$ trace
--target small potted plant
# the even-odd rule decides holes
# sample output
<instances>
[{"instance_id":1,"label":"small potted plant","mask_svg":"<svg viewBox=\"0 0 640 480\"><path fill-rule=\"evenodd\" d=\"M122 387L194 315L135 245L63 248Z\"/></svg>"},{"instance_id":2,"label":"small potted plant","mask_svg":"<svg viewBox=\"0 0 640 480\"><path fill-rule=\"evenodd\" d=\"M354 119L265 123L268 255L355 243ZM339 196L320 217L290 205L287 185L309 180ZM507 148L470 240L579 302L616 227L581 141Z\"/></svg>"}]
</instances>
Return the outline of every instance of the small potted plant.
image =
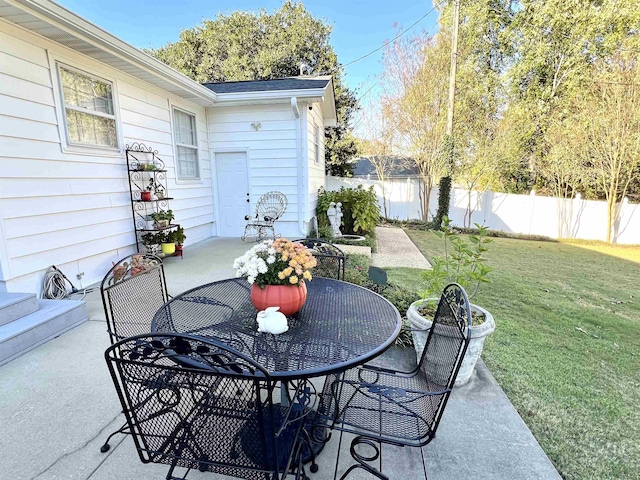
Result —
<instances>
[{"instance_id":1,"label":"small potted plant","mask_svg":"<svg viewBox=\"0 0 640 480\"><path fill-rule=\"evenodd\" d=\"M432 321L437 309L439 297L445 286L453 282L460 284L467 292L470 299L476 294L481 283L490 282L487 276L493 269L485 265L483 254L487 249L486 244L490 243L487 227L475 224L478 234L468 236L469 244L455 231L447 217L443 217L443 225L440 230L434 233L444 239L445 249L445 257L432 257L432 269L422 272L427 285L422 299L412 303L407 312L407 317L411 324L413 340L418 361L421 357ZM490 312L479 306L471 303L472 326L469 345L455 383L456 386L463 385L469 380L482 351L484 339L495 330L495 321Z\"/></svg>"},{"instance_id":2,"label":"small potted plant","mask_svg":"<svg viewBox=\"0 0 640 480\"><path fill-rule=\"evenodd\" d=\"M141 200L144 201L150 201L152 200L151 191L152 191L154 187L154 183L153 179L150 179L150 183L149 184L146 188L145 190L140 192Z\"/></svg>"},{"instance_id":3,"label":"small potted plant","mask_svg":"<svg viewBox=\"0 0 640 480\"><path fill-rule=\"evenodd\" d=\"M174 237L174 239L176 246L176 252L182 252L183 248L183 244L186 239L186 236L184 232L184 228L183 227L179 227L174 231L172 232Z\"/></svg>"},{"instance_id":4,"label":"small potted plant","mask_svg":"<svg viewBox=\"0 0 640 480\"><path fill-rule=\"evenodd\" d=\"M170 209L166 211L162 210L157 212L153 212L150 216L154 221L155 228L159 229L166 228L170 225L170 222L175 218L171 209Z\"/></svg>"},{"instance_id":5,"label":"small potted plant","mask_svg":"<svg viewBox=\"0 0 640 480\"><path fill-rule=\"evenodd\" d=\"M161 234L157 234L149 232L141 236L142 242L146 249L147 253L156 254L159 249L160 244L162 239L160 235Z\"/></svg>"},{"instance_id":6,"label":"small potted plant","mask_svg":"<svg viewBox=\"0 0 640 480\"><path fill-rule=\"evenodd\" d=\"M161 246L161 250L163 254L168 255L173 255L176 250L175 242L172 234L175 232L169 232L168 234L164 232L160 232L156 235L158 235L158 239Z\"/></svg>"},{"instance_id":7,"label":"small potted plant","mask_svg":"<svg viewBox=\"0 0 640 480\"><path fill-rule=\"evenodd\" d=\"M156 197L157 200L163 200L165 197L165 192L161 185L160 185L156 183L154 187L154 193Z\"/></svg>"}]
</instances>

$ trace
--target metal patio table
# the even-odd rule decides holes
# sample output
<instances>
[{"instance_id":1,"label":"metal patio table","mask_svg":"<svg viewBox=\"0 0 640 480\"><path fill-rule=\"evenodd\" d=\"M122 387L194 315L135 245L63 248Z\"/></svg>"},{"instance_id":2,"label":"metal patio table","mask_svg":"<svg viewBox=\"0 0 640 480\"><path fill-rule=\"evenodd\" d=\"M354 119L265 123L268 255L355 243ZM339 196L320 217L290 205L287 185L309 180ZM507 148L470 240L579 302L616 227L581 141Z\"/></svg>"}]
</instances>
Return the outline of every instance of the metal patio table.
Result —
<instances>
[{"instance_id":1,"label":"metal patio table","mask_svg":"<svg viewBox=\"0 0 640 480\"><path fill-rule=\"evenodd\" d=\"M395 340L401 329L401 317L396 308L383 297L365 288L341 281L317 277L307 283L308 295L304 306L298 313L288 318L289 331L278 335L257 332L256 311L250 299L250 284L243 279L228 279L196 287L175 297L157 311L153 320L152 332L176 332L215 338L249 356L266 368L274 379L285 381L317 377L337 373L367 362L383 353Z\"/></svg>"},{"instance_id":2,"label":"metal patio table","mask_svg":"<svg viewBox=\"0 0 640 480\"><path fill-rule=\"evenodd\" d=\"M214 338L250 357L267 369L274 380L283 381L283 393L287 391L288 382L339 373L365 363L382 354L393 344L401 329L401 317L397 309L383 297L365 288L338 280L317 277L307 284L307 299L303 307L297 314L288 317L289 331L279 335L257 332L257 311L250 299L251 285L244 279L228 279L196 287L173 298L157 311L153 319L152 332L175 332ZM322 449L326 441L323 427L313 423L313 416L309 416L308 431L313 432L306 447L313 449L313 455L308 452L303 455L303 462L311 461ZM315 462L310 471L318 471ZM281 398L286 402L286 394Z\"/></svg>"}]
</instances>

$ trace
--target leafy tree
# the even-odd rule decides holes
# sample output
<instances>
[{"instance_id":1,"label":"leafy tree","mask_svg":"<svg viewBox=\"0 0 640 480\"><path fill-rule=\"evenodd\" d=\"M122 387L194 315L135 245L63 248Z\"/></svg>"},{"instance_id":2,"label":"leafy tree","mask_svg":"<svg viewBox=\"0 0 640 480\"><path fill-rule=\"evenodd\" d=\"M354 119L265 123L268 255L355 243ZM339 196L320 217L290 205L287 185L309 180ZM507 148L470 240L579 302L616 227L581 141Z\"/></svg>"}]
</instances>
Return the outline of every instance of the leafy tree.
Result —
<instances>
[{"instance_id":1,"label":"leafy tree","mask_svg":"<svg viewBox=\"0 0 640 480\"><path fill-rule=\"evenodd\" d=\"M513 19L508 28L513 50L511 64L507 75L511 91L509 106L515 113L512 117L520 122L513 132L520 134L512 139L520 145L520 155L527 160L534 171L538 162L549 153L551 146L547 140L547 132L551 125L575 99L581 98L591 79L596 63L608 59L622 45L638 49L637 34L640 24L640 11L636 3L625 0L519 0L514 9Z\"/></svg>"},{"instance_id":2,"label":"leafy tree","mask_svg":"<svg viewBox=\"0 0 640 480\"><path fill-rule=\"evenodd\" d=\"M383 94L381 99L382 107L382 115L388 127L393 131L392 148L399 153L404 153L415 161L419 176L422 219L428 221L430 212L430 196L435 182L441 176L444 166L441 152L444 138L446 116L448 59L445 45L436 37L430 37L423 33L410 38L399 40L386 46L383 58L385 70L381 79Z\"/></svg>"},{"instance_id":3,"label":"leafy tree","mask_svg":"<svg viewBox=\"0 0 640 480\"><path fill-rule=\"evenodd\" d=\"M357 152L350 121L357 108L357 101L353 92L343 83L342 72L334 50L328 41L332 28L325 20L314 18L299 1L287 0L271 14L263 9L255 13L239 11L228 14L219 14L214 20L203 20L202 24L181 32L179 41L148 52L155 57L200 83L247 80L261 80L306 75L333 74L334 81L338 126L326 129L327 138L325 149L327 171L335 175L351 175L351 164L347 161L355 156Z\"/></svg>"},{"instance_id":4,"label":"leafy tree","mask_svg":"<svg viewBox=\"0 0 640 480\"><path fill-rule=\"evenodd\" d=\"M603 194L607 202L607 219L606 242L613 241L614 228L620 213L619 204L627 194L632 181L640 170L640 68L635 59L621 53L609 61L599 64L593 80L586 90L586 95L583 101L584 105L576 117L575 130L582 140L579 144L583 147L580 151L595 179L597 187Z\"/></svg>"}]
</instances>

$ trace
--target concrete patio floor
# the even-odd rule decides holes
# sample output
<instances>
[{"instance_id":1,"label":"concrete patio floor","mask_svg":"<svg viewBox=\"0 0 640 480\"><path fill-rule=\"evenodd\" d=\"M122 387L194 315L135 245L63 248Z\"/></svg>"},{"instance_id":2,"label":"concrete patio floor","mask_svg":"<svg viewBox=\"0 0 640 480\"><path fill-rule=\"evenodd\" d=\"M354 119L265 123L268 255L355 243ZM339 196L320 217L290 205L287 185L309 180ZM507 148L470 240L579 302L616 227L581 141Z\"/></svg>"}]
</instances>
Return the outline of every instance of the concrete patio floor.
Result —
<instances>
[{"instance_id":1,"label":"concrete patio floor","mask_svg":"<svg viewBox=\"0 0 640 480\"><path fill-rule=\"evenodd\" d=\"M140 463L130 437L119 435L112 440L110 451L103 455L98 449L108 435L125 421L102 354L109 344L99 292L86 295L89 321L7 364L0 368L0 479L124 480L164 479L168 470L166 466ZM559 475L484 364L480 363L468 384L455 390L450 399L435 440L421 449L383 446L381 461L384 473L394 479L424 478L426 468L430 479L558 479ZM175 294L201 284L233 276L232 261L249 247L236 239L211 239L186 248L184 259L173 258L164 262L169 292ZM349 452L350 437L335 432L318 459L320 470L315 474L307 473L312 480L331 479L337 470L339 476L352 462ZM377 361L398 366L416 361L412 351L392 349ZM224 478L192 471L188 478L201 479ZM372 478L357 470L350 478L359 479Z\"/></svg>"}]
</instances>

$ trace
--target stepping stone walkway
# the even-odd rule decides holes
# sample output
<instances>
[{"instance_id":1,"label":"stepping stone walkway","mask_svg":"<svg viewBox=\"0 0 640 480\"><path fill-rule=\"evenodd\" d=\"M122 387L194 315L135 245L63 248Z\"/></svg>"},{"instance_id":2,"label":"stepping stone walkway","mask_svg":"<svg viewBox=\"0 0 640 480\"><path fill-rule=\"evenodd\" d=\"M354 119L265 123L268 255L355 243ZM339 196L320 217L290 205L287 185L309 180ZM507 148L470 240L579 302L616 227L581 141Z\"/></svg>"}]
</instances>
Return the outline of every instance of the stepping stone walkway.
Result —
<instances>
[{"instance_id":1,"label":"stepping stone walkway","mask_svg":"<svg viewBox=\"0 0 640 480\"><path fill-rule=\"evenodd\" d=\"M377 247L377 252L372 254L372 265L380 268L395 267L405 267L423 269L430 269L431 265L426 259L420 251L401 228L393 227L376 227Z\"/></svg>"}]
</instances>

